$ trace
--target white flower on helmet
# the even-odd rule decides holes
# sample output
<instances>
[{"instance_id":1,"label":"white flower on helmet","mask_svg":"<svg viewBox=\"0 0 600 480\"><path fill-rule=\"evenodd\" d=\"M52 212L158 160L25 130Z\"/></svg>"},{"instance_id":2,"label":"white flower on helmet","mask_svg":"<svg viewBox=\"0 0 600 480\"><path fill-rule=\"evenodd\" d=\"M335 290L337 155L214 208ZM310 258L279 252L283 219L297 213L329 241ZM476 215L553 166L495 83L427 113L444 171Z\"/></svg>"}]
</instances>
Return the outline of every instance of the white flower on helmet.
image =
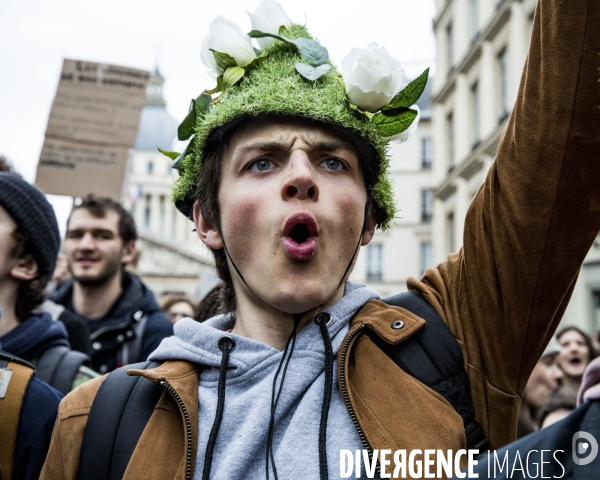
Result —
<instances>
[{"instance_id":1,"label":"white flower on helmet","mask_svg":"<svg viewBox=\"0 0 600 480\"><path fill-rule=\"evenodd\" d=\"M347 95L350 102L364 111L376 112L388 104L393 97L408 84L404 70L399 62L388 54L387 50L376 43L371 43L364 49L352 48L350 52L342 61L342 72Z\"/></svg>"},{"instance_id":2,"label":"white flower on helmet","mask_svg":"<svg viewBox=\"0 0 600 480\"><path fill-rule=\"evenodd\" d=\"M280 3L274 0L263 0L257 7L255 13L246 12L250 18L252 30L258 30L265 33L275 34L279 34L279 30L281 26L289 26L292 22L280 4ZM276 40L271 38L261 38L256 40L262 50Z\"/></svg>"},{"instance_id":3,"label":"white flower on helmet","mask_svg":"<svg viewBox=\"0 0 600 480\"><path fill-rule=\"evenodd\" d=\"M210 25L208 34L204 39L202 44L200 56L203 63L218 75L223 74L225 69L221 68L218 64L214 56L213 51L226 54L233 58L239 67L246 67L256 58L256 54L252 45L250 37L242 32L240 28L235 24L222 16L218 16Z\"/></svg>"}]
</instances>

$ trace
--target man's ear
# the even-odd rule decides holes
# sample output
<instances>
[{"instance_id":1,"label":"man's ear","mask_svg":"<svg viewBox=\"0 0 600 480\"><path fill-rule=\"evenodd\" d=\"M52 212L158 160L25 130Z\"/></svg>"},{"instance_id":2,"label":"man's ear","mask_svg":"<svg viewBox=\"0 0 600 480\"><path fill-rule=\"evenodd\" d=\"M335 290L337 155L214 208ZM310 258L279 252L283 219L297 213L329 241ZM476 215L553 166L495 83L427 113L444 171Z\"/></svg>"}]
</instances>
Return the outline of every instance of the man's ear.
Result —
<instances>
[{"instance_id":1,"label":"man's ear","mask_svg":"<svg viewBox=\"0 0 600 480\"><path fill-rule=\"evenodd\" d=\"M28 281L33 279L37 277L39 273L39 268L37 263L31 254L27 254L22 258L17 260L14 266L10 269L10 274L14 279L24 281Z\"/></svg>"},{"instance_id":2,"label":"man's ear","mask_svg":"<svg viewBox=\"0 0 600 480\"><path fill-rule=\"evenodd\" d=\"M361 242L361 246L364 246L368 244L372 239L373 238L376 226L374 215L371 215L368 221L364 232L363 233Z\"/></svg>"},{"instance_id":3,"label":"man's ear","mask_svg":"<svg viewBox=\"0 0 600 480\"><path fill-rule=\"evenodd\" d=\"M130 264L134 261L136 257L138 252L136 242L135 240L131 240L126 243L123 247L121 255L121 264L126 265Z\"/></svg>"},{"instance_id":4,"label":"man's ear","mask_svg":"<svg viewBox=\"0 0 600 480\"><path fill-rule=\"evenodd\" d=\"M202 242L212 249L217 250L223 248L223 242L216 226L204 218L200 212L198 201L196 201L193 210L193 218L197 233Z\"/></svg>"}]
</instances>

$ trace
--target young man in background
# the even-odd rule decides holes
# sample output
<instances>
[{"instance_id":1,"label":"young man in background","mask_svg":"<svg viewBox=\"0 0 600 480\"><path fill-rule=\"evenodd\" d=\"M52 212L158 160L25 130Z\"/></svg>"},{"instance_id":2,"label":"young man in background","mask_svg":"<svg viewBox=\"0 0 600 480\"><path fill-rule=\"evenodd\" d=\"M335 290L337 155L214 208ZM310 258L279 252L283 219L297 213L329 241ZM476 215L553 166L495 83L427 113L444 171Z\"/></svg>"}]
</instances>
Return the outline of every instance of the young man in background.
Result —
<instances>
[{"instance_id":1,"label":"young man in background","mask_svg":"<svg viewBox=\"0 0 600 480\"><path fill-rule=\"evenodd\" d=\"M135 258L137 233L133 218L119 203L107 198L89 195L74 208L68 220L64 248L72 278L64 282L53 296L53 300L75 314L87 325L93 350L92 357L93 368L101 373L106 373L125 364L145 360L164 338L172 335L172 323L164 316L152 293L136 276L126 272L123 268Z\"/></svg>"}]
</instances>

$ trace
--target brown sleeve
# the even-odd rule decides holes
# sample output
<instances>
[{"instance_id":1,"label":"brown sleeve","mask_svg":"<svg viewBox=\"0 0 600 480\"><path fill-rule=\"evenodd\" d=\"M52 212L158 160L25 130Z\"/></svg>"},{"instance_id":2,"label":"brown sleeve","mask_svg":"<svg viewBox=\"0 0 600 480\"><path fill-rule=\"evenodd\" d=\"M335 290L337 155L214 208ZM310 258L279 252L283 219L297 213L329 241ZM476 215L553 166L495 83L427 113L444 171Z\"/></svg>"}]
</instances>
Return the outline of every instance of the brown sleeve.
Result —
<instances>
[{"instance_id":1,"label":"brown sleeve","mask_svg":"<svg viewBox=\"0 0 600 480\"><path fill-rule=\"evenodd\" d=\"M580 266L600 227L600 2L596 0L540 0L536 11L530 48L514 109L500 143L496 160L471 205L466 218L463 249L436 268L427 271L420 282L410 279L409 289L421 291L432 305L442 314L461 345L469 365L481 372L492 386L504 392L522 394L530 373L558 324L572 292Z\"/></svg>"},{"instance_id":2,"label":"brown sleeve","mask_svg":"<svg viewBox=\"0 0 600 480\"><path fill-rule=\"evenodd\" d=\"M86 423L92 403L101 383L106 375L86 382L71 392L61 401L57 419L53 432L50 447L39 480L76 480L78 471L80 450Z\"/></svg>"}]
</instances>

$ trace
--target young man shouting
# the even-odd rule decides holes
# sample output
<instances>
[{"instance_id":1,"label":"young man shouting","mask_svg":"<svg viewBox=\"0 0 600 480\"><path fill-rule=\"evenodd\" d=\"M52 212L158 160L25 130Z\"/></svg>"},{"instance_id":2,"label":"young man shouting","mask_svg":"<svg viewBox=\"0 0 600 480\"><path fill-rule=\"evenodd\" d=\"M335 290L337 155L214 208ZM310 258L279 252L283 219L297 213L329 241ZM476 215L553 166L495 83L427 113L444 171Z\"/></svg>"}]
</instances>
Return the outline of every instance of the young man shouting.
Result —
<instances>
[{"instance_id":1,"label":"young man shouting","mask_svg":"<svg viewBox=\"0 0 600 480\"><path fill-rule=\"evenodd\" d=\"M386 352L397 348L430 323L411 311L385 304L373 290L346 281L360 246L369 243L376 226L387 228L394 215L386 152L388 139L406 134L417 113L411 109L418 83L394 82L400 68L376 43L343 59L343 81L327 61L327 51L308 39L304 27L288 23L272 2L263 2L253 17L253 36L270 42L258 57L240 29L220 17L213 22L201 56L221 76L215 89L198 97L179 130L180 138L193 138L185 153L175 162L181 174L174 191L176 206L193 218L200 237L213 251L225 288L225 299L230 313L198 324L184 319L175 325L175 336L163 342L150 358L164 363L155 369L129 371L157 382L165 389L129 461L125 478L333 478L339 474L340 450L461 450L467 446L464 421L448 401L401 368ZM410 279L409 288L427 302L447 324L462 352L477 418L494 449L512 440L527 379L553 333L566 306L583 259L600 227L600 115L596 65L600 42L595 26L600 18L600 3L586 0L541 0L536 13L531 47L517 103L486 182L475 197L466 221L463 249L418 280ZM64 400L44 478L74 478L78 468L79 446L98 381ZM443 364L446 345L441 344L435 364ZM258 19L265 8L274 14Z\"/></svg>"}]
</instances>

